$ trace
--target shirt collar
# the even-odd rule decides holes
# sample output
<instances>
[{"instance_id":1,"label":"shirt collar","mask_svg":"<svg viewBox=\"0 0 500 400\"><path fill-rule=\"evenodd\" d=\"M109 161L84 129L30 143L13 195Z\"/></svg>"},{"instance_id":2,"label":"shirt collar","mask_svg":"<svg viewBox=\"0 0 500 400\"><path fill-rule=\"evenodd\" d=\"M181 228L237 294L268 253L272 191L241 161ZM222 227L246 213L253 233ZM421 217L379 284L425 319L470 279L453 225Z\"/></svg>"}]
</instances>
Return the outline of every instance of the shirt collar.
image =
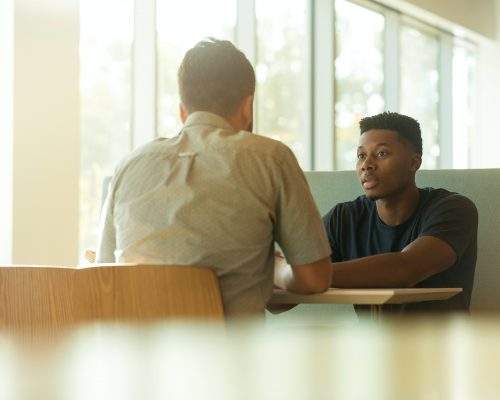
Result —
<instances>
[{"instance_id":1,"label":"shirt collar","mask_svg":"<svg viewBox=\"0 0 500 400\"><path fill-rule=\"evenodd\" d=\"M190 114L186 120L184 128L196 125L207 125L226 130L234 131L234 129L224 118L220 116L210 112L201 111L197 111Z\"/></svg>"}]
</instances>

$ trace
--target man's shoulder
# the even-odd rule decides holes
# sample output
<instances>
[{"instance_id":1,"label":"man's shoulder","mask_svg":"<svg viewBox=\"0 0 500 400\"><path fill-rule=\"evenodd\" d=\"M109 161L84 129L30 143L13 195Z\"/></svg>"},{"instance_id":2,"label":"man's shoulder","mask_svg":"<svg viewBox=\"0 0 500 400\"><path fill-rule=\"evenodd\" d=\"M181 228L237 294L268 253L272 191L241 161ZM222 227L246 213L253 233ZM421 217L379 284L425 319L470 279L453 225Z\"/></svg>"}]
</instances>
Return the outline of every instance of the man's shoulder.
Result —
<instances>
[{"instance_id":1,"label":"man's shoulder","mask_svg":"<svg viewBox=\"0 0 500 400\"><path fill-rule=\"evenodd\" d=\"M127 171L143 171L145 164L149 163L152 159L160 158L159 155L163 154L166 145L175 140L175 138L157 138L138 147L123 157L116 166L114 174L115 178L122 176Z\"/></svg>"},{"instance_id":2,"label":"man's shoulder","mask_svg":"<svg viewBox=\"0 0 500 400\"><path fill-rule=\"evenodd\" d=\"M247 153L259 157L270 157L279 161L280 161L295 157L290 148L280 141L266 136L255 133L251 133L246 131L241 131L237 133L238 138L235 142L234 150L240 153Z\"/></svg>"},{"instance_id":3,"label":"man's shoulder","mask_svg":"<svg viewBox=\"0 0 500 400\"><path fill-rule=\"evenodd\" d=\"M365 215L367 210L369 210L374 207L374 202L366 197L365 195L361 195L353 200L344 202L337 203L325 216L331 219L339 219L338 223L339 222L355 219L358 219Z\"/></svg>"},{"instance_id":4,"label":"man's shoulder","mask_svg":"<svg viewBox=\"0 0 500 400\"><path fill-rule=\"evenodd\" d=\"M454 209L465 213L469 212L477 215L477 210L473 201L464 195L456 192L453 192L443 188L433 188L428 187L420 189L420 191L425 197L425 208L431 211L446 209Z\"/></svg>"},{"instance_id":5,"label":"man's shoulder","mask_svg":"<svg viewBox=\"0 0 500 400\"><path fill-rule=\"evenodd\" d=\"M179 141L179 136L175 136L173 137L160 137L152 140L138 147L129 153L129 155L125 157L124 161L125 160L131 161L138 158L146 157L150 155L163 154L168 153L169 149L172 148L172 150Z\"/></svg>"}]
</instances>

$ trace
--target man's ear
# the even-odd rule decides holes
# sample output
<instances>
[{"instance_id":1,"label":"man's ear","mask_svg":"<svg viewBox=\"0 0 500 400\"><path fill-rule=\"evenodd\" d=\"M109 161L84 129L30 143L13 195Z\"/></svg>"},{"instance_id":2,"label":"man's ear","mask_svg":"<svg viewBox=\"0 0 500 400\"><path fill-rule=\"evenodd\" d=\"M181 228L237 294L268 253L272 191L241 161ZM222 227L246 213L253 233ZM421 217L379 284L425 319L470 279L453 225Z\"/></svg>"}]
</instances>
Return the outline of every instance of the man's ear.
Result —
<instances>
[{"instance_id":1,"label":"man's ear","mask_svg":"<svg viewBox=\"0 0 500 400\"><path fill-rule=\"evenodd\" d=\"M412 158L411 169L414 172L418 171L418 170L420 167L422 162L422 158L420 154L416 153L415 153Z\"/></svg>"},{"instance_id":2,"label":"man's ear","mask_svg":"<svg viewBox=\"0 0 500 400\"><path fill-rule=\"evenodd\" d=\"M245 121L245 125L249 127L252 127L253 123L253 99L254 99L253 95L248 95L250 96L245 97L242 102L242 117L243 117ZM247 130L251 131L251 128Z\"/></svg>"},{"instance_id":3,"label":"man's ear","mask_svg":"<svg viewBox=\"0 0 500 400\"><path fill-rule=\"evenodd\" d=\"M188 116L188 112L187 109L183 103L179 103L179 112L180 118L183 124L184 124Z\"/></svg>"}]
</instances>

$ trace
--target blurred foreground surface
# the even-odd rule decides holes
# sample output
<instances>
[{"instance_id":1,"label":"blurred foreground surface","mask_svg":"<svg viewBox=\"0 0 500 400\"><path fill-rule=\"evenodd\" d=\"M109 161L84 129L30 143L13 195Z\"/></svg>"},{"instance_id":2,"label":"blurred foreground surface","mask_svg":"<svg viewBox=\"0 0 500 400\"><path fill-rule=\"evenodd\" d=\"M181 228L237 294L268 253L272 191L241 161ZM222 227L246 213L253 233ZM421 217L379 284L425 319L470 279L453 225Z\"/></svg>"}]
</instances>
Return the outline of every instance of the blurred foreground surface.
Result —
<instances>
[{"instance_id":1,"label":"blurred foreground surface","mask_svg":"<svg viewBox=\"0 0 500 400\"><path fill-rule=\"evenodd\" d=\"M4 335L0 335L0 399L72 400L183 399L403 399L500 399L500 317L492 315L475 317L423 318L388 320L380 322L355 322L341 326L321 327L286 328L256 323L232 324L228 326L173 323L142 326L120 325L95 325L83 326L51 340L40 337L31 342Z\"/></svg>"}]
</instances>

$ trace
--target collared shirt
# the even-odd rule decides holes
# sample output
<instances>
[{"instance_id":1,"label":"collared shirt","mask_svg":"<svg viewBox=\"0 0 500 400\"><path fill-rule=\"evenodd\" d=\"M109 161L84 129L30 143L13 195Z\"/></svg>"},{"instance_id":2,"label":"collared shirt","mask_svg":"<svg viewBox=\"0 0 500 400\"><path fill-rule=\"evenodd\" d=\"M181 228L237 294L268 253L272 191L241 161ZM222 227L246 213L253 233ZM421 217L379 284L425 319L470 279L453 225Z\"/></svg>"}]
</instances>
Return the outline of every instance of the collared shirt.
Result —
<instances>
[{"instance_id":1,"label":"collared shirt","mask_svg":"<svg viewBox=\"0 0 500 400\"><path fill-rule=\"evenodd\" d=\"M290 264L295 265L310 263L330 256L330 248L321 219L304 176L292 152L281 142L244 131L237 132L222 118L209 112L195 112L189 116L180 134L170 139L160 138L149 143L133 152L119 165L110 185L101 220L101 235L96 258L96 262L125 262L211 266L215 270L219 279L226 315L261 313L272 292L274 263L274 242L279 244Z\"/></svg>"}]
</instances>

